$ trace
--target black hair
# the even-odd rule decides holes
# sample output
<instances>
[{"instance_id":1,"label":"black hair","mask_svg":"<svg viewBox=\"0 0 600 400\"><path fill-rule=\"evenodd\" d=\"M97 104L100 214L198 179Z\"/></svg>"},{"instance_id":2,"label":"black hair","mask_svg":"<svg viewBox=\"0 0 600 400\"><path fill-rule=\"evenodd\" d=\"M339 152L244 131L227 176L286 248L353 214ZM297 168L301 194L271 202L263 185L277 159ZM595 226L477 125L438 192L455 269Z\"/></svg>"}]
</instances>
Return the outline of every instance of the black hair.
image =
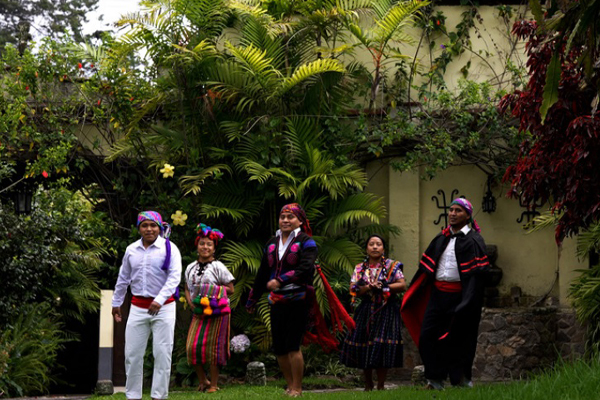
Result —
<instances>
[{"instance_id":1,"label":"black hair","mask_svg":"<svg viewBox=\"0 0 600 400\"><path fill-rule=\"evenodd\" d=\"M365 243L365 250L368 246L369 240L375 237L380 239L382 242L384 249L388 250L387 249L387 247L386 242L384 238L377 234L371 234L367 239Z\"/></svg>"}]
</instances>

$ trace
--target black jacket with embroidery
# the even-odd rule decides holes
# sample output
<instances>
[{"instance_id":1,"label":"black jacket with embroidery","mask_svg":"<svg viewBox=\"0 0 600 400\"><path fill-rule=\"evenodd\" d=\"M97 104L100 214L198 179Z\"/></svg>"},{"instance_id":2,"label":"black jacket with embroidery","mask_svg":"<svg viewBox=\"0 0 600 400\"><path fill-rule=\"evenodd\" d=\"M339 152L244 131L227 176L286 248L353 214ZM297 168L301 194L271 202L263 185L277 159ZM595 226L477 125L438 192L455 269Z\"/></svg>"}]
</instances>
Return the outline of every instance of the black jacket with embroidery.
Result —
<instances>
[{"instance_id":1,"label":"black jacket with embroidery","mask_svg":"<svg viewBox=\"0 0 600 400\"><path fill-rule=\"evenodd\" d=\"M315 242L310 236L301 231L292 241L287 248L281 260L278 260L278 254L279 236L272 237L267 243L265 247L260 267L246 305L247 309L253 307L258 301L263 293L267 291L266 285L271 279L276 279L281 283L282 287L288 284L294 284L305 287L312 284L318 250Z\"/></svg>"},{"instance_id":2,"label":"black jacket with embroidery","mask_svg":"<svg viewBox=\"0 0 600 400\"><path fill-rule=\"evenodd\" d=\"M486 274L490 267L484 240L479 233L472 230L465 235L456 235L455 251L462 288L462 300L456 307L454 311L455 316L479 318L483 302ZM419 337L432 286L434 282L439 260L449 243L451 236L450 228L446 228L434 238L423 254L417 271L411 282L407 291L403 298L401 310L403 321L415 343L419 346Z\"/></svg>"}]
</instances>

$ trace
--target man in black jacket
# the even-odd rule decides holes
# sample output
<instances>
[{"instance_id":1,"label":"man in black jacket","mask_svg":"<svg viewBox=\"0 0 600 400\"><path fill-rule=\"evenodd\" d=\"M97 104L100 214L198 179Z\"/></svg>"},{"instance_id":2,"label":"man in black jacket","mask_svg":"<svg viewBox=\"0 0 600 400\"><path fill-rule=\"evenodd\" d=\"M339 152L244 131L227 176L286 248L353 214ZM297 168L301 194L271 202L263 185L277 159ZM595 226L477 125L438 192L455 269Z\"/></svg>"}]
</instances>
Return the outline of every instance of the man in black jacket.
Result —
<instances>
[{"instance_id":1,"label":"man in black jacket","mask_svg":"<svg viewBox=\"0 0 600 400\"><path fill-rule=\"evenodd\" d=\"M473 209L469 200L458 198L451 203L449 210L449 226L434 238L421 258L419 268L403 301L402 312L405 324L418 347L424 365L428 388L439 390L443 389L443 382L448 376L452 385L472 387L471 372L477 344L477 338L484 292L484 277L490 266L479 227L472 217Z\"/></svg>"}]
</instances>

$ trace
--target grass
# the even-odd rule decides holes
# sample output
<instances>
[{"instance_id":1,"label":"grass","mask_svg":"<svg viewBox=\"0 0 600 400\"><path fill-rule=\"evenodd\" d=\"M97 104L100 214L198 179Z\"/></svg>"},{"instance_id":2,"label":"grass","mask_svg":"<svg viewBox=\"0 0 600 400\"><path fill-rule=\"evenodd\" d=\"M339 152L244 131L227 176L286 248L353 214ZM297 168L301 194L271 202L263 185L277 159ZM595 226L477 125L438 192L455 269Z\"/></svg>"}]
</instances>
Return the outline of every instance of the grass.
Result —
<instances>
[{"instance_id":1,"label":"grass","mask_svg":"<svg viewBox=\"0 0 600 400\"><path fill-rule=\"evenodd\" d=\"M441 392L429 391L417 387L405 386L393 390L367 392L351 390L318 393L304 392L303 399L334 399L338 400L353 399L369 399L395 400L399 399L422 400L571 400L591 400L600 398L600 362L596 360L592 362L576 361L572 363L564 363L527 381L517 381L508 383L486 384L477 384L473 389L455 388L449 388ZM200 394L196 392L186 392L172 391L168 400L180 400L217 399L229 400L238 399L285 399L281 388L282 382L262 387L257 387L242 385L223 386L219 392L212 394ZM121 393L111 396L93 397L94 400L125 400L125 395ZM316 378L308 378L312 387ZM149 400L146 394L143 400Z\"/></svg>"}]
</instances>

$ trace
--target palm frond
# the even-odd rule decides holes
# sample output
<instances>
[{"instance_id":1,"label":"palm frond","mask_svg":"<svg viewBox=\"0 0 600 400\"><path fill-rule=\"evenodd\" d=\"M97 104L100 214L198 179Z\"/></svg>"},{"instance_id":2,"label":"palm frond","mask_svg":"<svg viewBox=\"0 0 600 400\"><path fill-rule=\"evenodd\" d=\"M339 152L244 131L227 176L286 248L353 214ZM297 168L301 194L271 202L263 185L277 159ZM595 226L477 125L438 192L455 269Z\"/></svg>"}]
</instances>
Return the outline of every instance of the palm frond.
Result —
<instances>
[{"instance_id":1,"label":"palm frond","mask_svg":"<svg viewBox=\"0 0 600 400\"><path fill-rule=\"evenodd\" d=\"M256 306L256 312L257 316L262 323L262 325L258 325L253 328L251 332L254 338L253 342L261 349L264 351L268 351L272 343L271 338L271 328L270 311L270 307L267 300L267 296L265 294L259 301Z\"/></svg>"},{"instance_id":2,"label":"palm frond","mask_svg":"<svg viewBox=\"0 0 600 400\"><path fill-rule=\"evenodd\" d=\"M203 62L208 59L214 59L217 55L216 49L214 45L205 39L198 43L194 48L190 49L187 46L173 45L180 52L174 54L166 59L174 59L183 60L185 64L189 64L194 63Z\"/></svg>"},{"instance_id":3,"label":"palm frond","mask_svg":"<svg viewBox=\"0 0 600 400\"><path fill-rule=\"evenodd\" d=\"M253 327L250 332L252 337L252 341L260 350L267 353L270 349L272 342L270 324L270 316L268 312L264 315L264 319L260 319L263 324L258 324ZM269 326L267 328L267 320ZM267 308L268 311L268 305Z\"/></svg>"},{"instance_id":4,"label":"palm frond","mask_svg":"<svg viewBox=\"0 0 600 400\"><path fill-rule=\"evenodd\" d=\"M393 38L397 32L401 31L404 27L413 22L415 16L419 9L429 4L427 1L413 0L398 3L391 8L382 19L376 21L378 28L375 32L375 36L380 43L386 43Z\"/></svg>"},{"instance_id":5,"label":"palm frond","mask_svg":"<svg viewBox=\"0 0 600 400\"><path fill-rule=\"evenodd\" d=\"M215 68L210 70L209 82L211 89L215 91L223 102L228 103L235 106L236 112L241 113L245 111L250 112L255 105L259 104L264 100L265 92L262 86L256 81L252 75L244 72L242 66L232 60L228 60L218 64Z\"/></svg>"},{"instance_id":6,"label":"palm frond","mask_svg":"<svg viewBox=\"0 0 600 400\"><path fill-rule=\"evenodd\" d=\"M368 48L370 47L372 40L369 36L368 32L363 32L363 31L360 26L356 23L351 23L347 25L347 28L362 45Z\"/></svg>"},{"instance_id":7,"label":"palm frond","mask_svg":"<svg viewBox=\"0 0 600 400\"><path fill-rule=\"evenodd\" d=\"M333 72L344 73L345 69L339 60L329 59L321 59L302 65L295 70L290 77L284 79L280 84L273 96L275 97L279 97L291 90L293 88L304 82L310 81L322 74L328 72Z\"/></svg>"},{"instance_id":8,"label":"palm frond","mask_svg":"<svg viewBox=\"0 0 600 400\"><path fill-rule=\"evenodd\" d=\"M238 163L239 168L245 171L249 174L249 181L257 181L262 184L275 177L278 177L286 181L292 182L296 182L296 178L284 169L275 167L271 168L267 168L255 161L245 158L241 158Z\"/></svg>"},{"instance_id":9,"label":"palm frond","mask_svg":"<svg viewBox=\"0 0 600 400\"><path fill-rule=\"evenodd\" d=\"M285 60L285 48L280 37L272 35L265 25L254 18L250 18L245 21L240 41L241 45L247 47L252 46L258 49L264 50L267 58L271 60L272 66L277 69L283 68Z\"/></svg>"},{"instance_id":10,"label":"palm frond","mask_svg":"<svg viewBox=\"0 0 600 400\"><path fill-rule=\"evenodd\" d=\"M199 173L195 175L185 175L180 179L180 183L185 192L186 195L191 193L195 195L199 194L202 190L202 186L208 178L213 177L217 175L221 175L225 172L231 173L232 171L228 165L224 164L215 164L205 168Z\"/></svg>"},{"instance_id":11,"label":"palm frond","mask_svg":"<svg viewBox=\"0 0 600 400\"><path fill-rule=\"evenodd\" d=\"M294 160L301 157L305 149L306 144L312 147L317 147L321 132L319 128L312 119L302 117L293 117L287 119L286 132L284 139L287 145L287 152L290 160Z\"/></svg>"},{"instance_id":12,"label":"palm frond","mask_svg":"<svg viewBox=\"0 0 600 400\"><path fill-rule=\"evenodd\" d=\"M110 148L105 158L105 162L110 162L114 161L120 157L125 157L136 154L137 147L134 144L129 137L125 136L114 143Z\"/></svg>"},{"instance_id":13,"label":"palm frond","mask_svg":"<svg viewBox=\"0 0 600 400\"><path fill-rule=\"evenodd\" d=\"M327 219L323 226L323 232L327 232L331 229L335 232L347 228L351 225L356 224L367 218L372 224L378 224L381 218L385 218L386 210L381 197L378 197L371 193L357 193L343 199L335 204L327 214Z\"/></svg>"},{"instance_id":14,"label":"palm frond","mask_svg":"<svg viewBox=\"0 0 600 400\"><path fill-rule=\"evenodd\" d=\"M80 43L78 44L74 44L68 47L68 50L78 58L92 61L97 64L100 64L108 56L106 55L112 51L109 47L102 45L93 45L89 43Z\"/></svg>"},{"instance_id":15,"label":"palm frond","mask_svg":"<svg viewBox=\"0 0 600 400\"><path fill-rule=\"evenodd\" d=\"M252 287L252 281L253 276L249 274L246 270L240 268L235 275L235 289L233 294L229 296L230 304L231 309L235 309L238 305L244 294L248 292Z\"/></svg>"},{"instance_id":16,"label":"palm frond","mask_svg":"<svg viewBox=\"0 0 600 400\"><path fill-rule=\"evenodd\" d=\"M596 252L600 252L600 223L596 222L587 229L587 230L580 233L577 237L577 254L579 258L583 259L587 258L592 251Z\"/></svg>"},{"instance_id":17,"label":"palm frond","mask_svg":"<svg viewBox=\"0 0 600 400\"><path fill-rule=\"evenodd\" d=\"M347 272L351 273L357 263L359 263L364 257L363 249L358 245L347 238L342 237L338 238L324 237L315 237L315 241L317 242L319 249L319 258L324 266L333 266Z\"/></svg>"},{"instance_id":18,"label":"palm frond","mask_svg":"<svg viewBox=\"0 0 600 400\"><path fill-rule=\"evenodd\" d=\"M383 19L386 15L387 14L389 9L393 6L396 0L373 0L372 5L372 9L374 10L375 14L378 19Z\"/></svg>"},{"instance_id":19,"label":"palm frond","mask_svg":"<svg viewBox=\"0 0 600 400\"><path fill-rule=\"evenodd\" d=\"M265 90L269 90L273 88L282 75L274 66L272 58L268 58L266 50L262 50L256 47L252 44L246 47L237 47L228 42L227 41L226 47L233 56L235 61L241 65L243 69L251 75L261 86Z\"/></svg>"},{"instance_id":20,"label":"palm frond","mask_svg":"<svg viewBox=\"0 0 600 400\"><path fill-rule=\"evenodd\" d=\"M251 195L252 190L242 184L240 179L235 177L231 179L221 179L214 184L206 186L203 191L202 201L200 205L200 216L204 219L208 220L221 219L224 223L226 220L225 226L234 226L236 234L244 236L248 234L251 230L256 218L260 216L264 199L259 195ZM227 221L230 218L231 222Z\"/></svg>"},{"instance_id":21,"label":"palm frond","mask_svg":"<svg viewBox=\"0 0 600 400\"><path fill-rule=\"evenodd\" d=\"M362 190L367 182L365 173L355 165L349 164L338 167L333 159L329 158L317 149L313 149L307 146L307 158L308 164L306 167L309 173L307 177L301 183L298 187L297 193L299 198L314 183L329 195L333 200L353 189Z\"/></svg>"},{"instance_id":22,"label":"palm frond","mask_svg":"<svg viewBox=\"0 0 600 400\"><path fill-rule=\"evenodd\" d=\"M525 226L527 233L537 232L546 228L555 227L562 214L548 210L543 212L538 216L535 217L530 223Z\"/></svg>"},{"instance_id":23,"label":"palm frond","mask_svg":"<svg viewBox=\"0 0 600 400\"><path fill-rule=\"evenodd\" d=\"M176 12L189 20L192 25L196 28L196 33L206 38L211 38L219 36L227 26L228 15L224 11L228 9L224 7L223 0L181 0L173 3L173 7Z\"/></svg>"},{"instance_id":24,"label":"palm frond","mask_svg":"<svg viewBox=\"0 0 600 400\"><path fill-rule=\"evenodd\" d=\"M256 274L260 266L263 253L263 244L257 241L250 240L252 241L243 242L245 243L229 241L224 244L224 250L221 259L235 275L242 266L246 266L248 270L251 274ZM254 282L252 278L249 282L250 283Z\"/></svg>"}]
</instances>

